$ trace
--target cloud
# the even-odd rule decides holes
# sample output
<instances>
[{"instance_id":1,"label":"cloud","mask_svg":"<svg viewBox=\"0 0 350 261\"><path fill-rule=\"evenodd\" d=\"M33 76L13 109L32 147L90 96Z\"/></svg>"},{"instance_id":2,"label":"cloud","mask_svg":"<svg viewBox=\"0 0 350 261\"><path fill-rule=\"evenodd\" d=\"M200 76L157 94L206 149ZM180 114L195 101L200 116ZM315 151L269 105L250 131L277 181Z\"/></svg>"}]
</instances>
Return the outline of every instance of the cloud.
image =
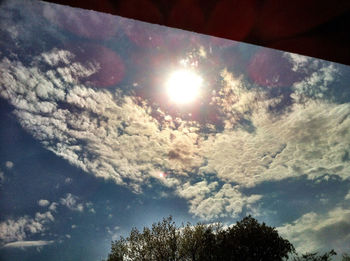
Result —
<instances>
[{"instance_id":1,"label":"cloud","mask_svg":"<svg viewBox=\"0 0 350 261\"><path fill-rule=\"evenodd\" d=\"M244 196L239 190L239 186L233 186L229 184L224 184L221 188L217 189L219 185L218 182L213 182L209 183L206 181L201 181L194 184L186 183L177 189L178 195L186 199L188 199L190 207L189 211L202 219L209 220L227 217L235 218L242 212L243 208L252 209L255 203L263 197L260 195L256 195Z\"/></svg>"},{"instance_id":2,"label":"cloud","mask_svg":"<svg viewBox=\"0 0 350 261\"><path fill-rule=\"evenodd\" d=\"M317 251L328 251L333 248L338 253L340 253L348 251L348 246L350 242L350 212L349 208L337 207L325 213L320 213L310 212L302 216L293 222L277 228L280 234L292 242L296 248L297 251L301 253Z\"/></svg>"},{"instance_id":3,"label":"cloud","mask_svg":"<svg viewBox=\"0 0 350 261\"><path fill-rule=\"evenodd\" d=\"M86 171L93 173L98 177L111 178L118 184L127 185L137 191L142 183L150 177L152 172L160 168L175 174L185 175L201 165L203 159L198 155L199 135L190 124L183 123L176 129L160 126L157 120L153 118L145 108L137 104L133 97L124 95L119 91L114 93L104 90L97 90L77 84L71 73L84 74L89 69L80 64L63 64L54 70L44 70L48 59L39 56L33 58L32 66L26 67L18 61L11 61L5 58L0 62L4 73L1 85L0 96L6 99L16 108L15 113L23 127L31 132L33 136L41 141L46 148ZM53 49L51 57L55 54L61 50ZM44 57L49 57L50 53L46 53Z\"/></svg>"},{"instance_id":4,"label":"cloud","mask_svg":"<svg viewBox=\"0 0 350 261\"><path fill-rule=\"evenodd\" d=\"M345 197L344 199L346 200L350 200L350 190Z\"/></svg>"},{"instance_id":5,"label":"cloud","mask_svg":"<svg viewBox=\"0 0 350 261\"><path fill-rule=\"evenodd\" d=\"M221 102L227 111L249 115L249 120L255 128L254 132L249 132L239 127L239 123L232 121L230 126L226 128L223 132L209 135L207 140L202 143L201 149L203 157L207 158L207 163L199 169L201 173L216 173L219 178L228 182L234 182L247 187L254 186L265 181L273 181L305 175L311 180L329 174L335 174L345 179L349 178L350 162L347 158L350 141L350 135L348 131L350 127L350 104L335 104L323 101L309 100L303 104L295 103L290 107L290 111L281 115L275 115L269 111L269 104L274 103L274 98L272 101L261 99L258 94L240 87L237 79L233 78L227 71L224 79L227 85L232 87L233 93L240 92L237 98L244 100L231 103ZM231 104L229 109L225 104Z\"/></svg>"},{"instance_id":6,"label":"cloud","mask_svg":"<svg viewBox=\"0 0 350 261\"><path fill-rule=\"evenodd\" d=\"M306 76L301 80L294 83L292 87L293 89L292 98L296 101L302 103L311 98L314 99L321 99L335 102L344 101L349 92L344 86L344 82L338 80L342 78L341 71L342 66L331 62L328 62L300 55L289 53L284 53L284 57L290 60L293 66L293 70L296 72L302 73ZM347 73L346 70L342 72Z\"/></svg>"},{"instance_id":7,"label":"cloud","mask_svg":"<svg viewBox=\"0 0 350 261\"><path fill-rule=\"evenodd\" d=\"M50 221L53 222L55 220L53 216L50 211L48 211L44 213L36 213L35 218L35 220L40 221L38 222L46 223Z\"/></svg>"},{"instance_id":8,"label":"cloud","mask_svg":"<svg viewBox=\"0 0 350 261\"><path fill-rule=\"evenodd\" d=\"M293 66L292 69L293 71L298 72L302 71L306 69L307 69L307 65L310 65L310 62L311 58L306 56L301 55L292 53L287 53L287 52L283 54L283 57L289 59Z\"/></svg>"},{"instance_id":9,"label":"cloud","mask_svg":"<svg viewBox=\"0 0 350 261\"><path fill-rule=\"evenodd\" d=\"M0 223L0 241L2 244L14 241L22 241L28 237L32 235L37 234L44 232L47 228L47 224L54 221L54 218L50 212L41 213L37 212L34 218L26 216L21 217L15 220L9 219Z\"/></svg>"},{"instance_id":10,"label":"cloud","mask_svg":"<svg viewBox=\"0 0 350 261\"><path fill-rule=\"evenodd\" d=\"M85 205L89 211L91 213L95 214L96 212L94 208L93 207L93 203L92 202L88 202L86 203L85 204Z\"/></svg>"},{"instance_id":11,"label":"cloud","mask_svg":"<svg viewBox=\"0 0 350 261\"><path fill-rule=\"evenodd\" d=\"M40 240L36 241L19 241L8 243L3 246L3 248L18 248L35 247L39 247L47 245L54 243L54 241L45 241Z\"/></svg>"},{"instance_id":12,"label":"cloud","mask_svg":"<svg viewBox=\"0 0 350 261\"><path fill-rule=\"evenodd\" d=\"M49 205L51 203L49 201L44 199L40 199L38 202L38 205L42 207L45 207Z\"/></svg>"},{"instance_id":13,"label":"cloud","mask_svg":"<svg viewBox=\"0 0 350 261\"><path fill-rule=\"evenodd\" d=\"M60 199L60 203L65 206L69 209L74 211L83 212L84 208L83 204L77 202L79 198L77 196L70 194L72 193L67 193L65 197Z\"/></svg>"},{"instance_id":14,"label":"cloud","mask_svg":"<svg viewBox=\"0 0 350 261\"><path fill-rule=\"evenodd\" d=\"M114 16L103 14L90 10L84 10L62 6L58 5L54 6L46 4L43 4L42 7L43 16L49 21L57 25L62 28L82 37L99 40L103 39L107 39L115 34L119 26L119 19Z\"/></svg>"},{"instance_id":15,"label":"cloud","mask_svg":"<svg viewBox=\"0 0 350 261\"><path fill-rule=\"evenodd\" d=\"M53 48L33 57L27 57L25 64L13 57L3 58L0 62L2 76L0 80L0 96L8 101L13 107L20 124L47 148L73 165L98 177L112 180L120 185L127 186L135 192L141 192L142 188L155 179L165 186L175 189L178 195L189 201L191 213L205 219L239 215L244 207L248 208L260 199L259 195L247 196L241 192L243 187L251 187L266 181L273 181L305 175L312 180L330 173L349 179L350 164L348 158L350 143L349 131L350 123L349 116L350 108L349 104L335 104L323 98L339 73L336 65L312 60L291 55L293 70L303 72L307 66L311 66L312 73L288 88L294 91L290 96L291 103L287 109L275 114L270 110L283 102L284 95L271 97L263 86L249 85L243 76L236 78L226 70L221 72L222 86L212 97L212 103L222 120L224 129L214 133L203 132L199 122L188 121L159 112L161 120L154 116L154 108L145 101L141 101L123 91L122 86L114 90L91 88L82 84L81 78L88 77L101 69L100 64L92 60L77 61L74 49L75 48ZM85 206L73 194L67 194L59 203L75 211L83 211ZM224 185L206 180L206 174L216 175L217 180L232 183ZM58 19L60 15L47 13L49 20ZM199 190L198 195L191 195L189 188ZM55 211L58 203L52 203L48 209Z\"/></svg>"},{"instance_id":16,"label":"cloud","mask_svg":"<svg viewBox=\"0 0 350 261\"><path fill-rule=\"evenodd\" d=\"M73 182L72 178L66 178L65 181L66 184L71 184Z\"/></svg>"},{"instance_id":17,"label":"cloud","mask_svg":"<svg viewBox=\"0 0 350 261\"><path fill-rule=\"evenodd\" d=\"M69 65L72 59L74 58L74 54L66 50L62 50L55 48L50 52L46 52L42 53L40 58L38 58L38 59L42 58L48 65L52 66L56 66L62 63L66 65Z\"/></svg>"},{"instance_id":18,"label":"cloud","mask_svg":"<svg viewBox=\"0 0 350 261\"><path fill-rule=\"evenodd\" d=\"M57 208L58 204L59 203L54 202L50 204L52 205L49 206L49 210L50 210L55 212Z\"/></svg>"},{"instance_id":19,"label":"cloud","mask_svg":"<svg viewBox=\"0 0 350 261\"><path fill-rule=\"evenodd\" d=\"M111 236L112 240L117 240L121 233L120 232L120 227L118 226L113 227L115 228L111 228L107 226L106 229L107 233Z\"/></svg>"},{"instance_id":20,"label":"cloud","mask_svg":"<svg viewBox=\"0 0 350 261\"><path fill-rule=\"evenodd\" d=\"M6 161L5 164L6 168L8 169L12 169L14 165L14 163L10 161Z\"/></svg>"},{"instance_id":21,"label":"cloud","mask_svg":"<svg viewBox=\"0 0 350 261\"><path fill-rule=\"evenodd\" d=\"M309 97L318 98L329 98L328 96L329 88L332 88L331 84L333 83L336 77L338 77L338 71L336 65L331 63L332 64L327 64L322 66L316 71L312 73L302 81L298 82L293 85L294 90L293 97L295 100L302 101L306 98L311 98Z\"/></svg>"}]
</instances>

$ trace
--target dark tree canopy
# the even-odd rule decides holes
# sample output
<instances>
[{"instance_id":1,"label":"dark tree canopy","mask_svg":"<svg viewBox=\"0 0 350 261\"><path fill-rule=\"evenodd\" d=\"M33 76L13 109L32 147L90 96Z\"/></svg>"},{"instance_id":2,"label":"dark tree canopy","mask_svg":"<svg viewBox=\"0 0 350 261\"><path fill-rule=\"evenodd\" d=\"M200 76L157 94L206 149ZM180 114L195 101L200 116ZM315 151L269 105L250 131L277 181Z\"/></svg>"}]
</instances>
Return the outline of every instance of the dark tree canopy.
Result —
<instances>
[{"instance_id":1,"label":"dark tree canopy","mask_svg":"<svg viewBox=\"0 0 350 261\"><path fill-rule=\"evenodd\" d=\"M330 250L332 251L327 252L322 255L320 255L317 253L311 253L303 254L301 257L297 256L293 258L293 261L331 261L331 257L335 255L337 255L335 251L334 250ZM346 261L346 255L344 255L342 260L345 261Z\"/></svg>"},{"instance_id":2,"label":"dark tree canopy","mask_svg":"<svg viewBox=\"0 0 350 261\"><path fill-rule=\"evenodd\" d=\"M129 236L112 242L111 252L108 257L107 261L123 261L127 260L144 261L231 261L240 261L244 260L249 261L274 261L285 260L289 254L294 253L294 247L288 240L284 239L280 236L275 228L267 226L265 223L260 224L256 219L249 216L228 228L223 228L221 224L213 225L205 225L200 223L194 226L189 225L177 227L171 217L165 218L162 222L154 223L151 228L144 228L142 233L135 228L132 230Z\"/></svg>"}]
</instances>

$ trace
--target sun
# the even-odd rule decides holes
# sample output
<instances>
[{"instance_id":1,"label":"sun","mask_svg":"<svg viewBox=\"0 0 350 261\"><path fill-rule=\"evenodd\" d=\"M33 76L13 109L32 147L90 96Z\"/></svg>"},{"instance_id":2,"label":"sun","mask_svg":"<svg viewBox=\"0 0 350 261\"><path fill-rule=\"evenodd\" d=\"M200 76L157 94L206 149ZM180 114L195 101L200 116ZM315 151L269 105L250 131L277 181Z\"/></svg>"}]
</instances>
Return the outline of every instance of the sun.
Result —
<instances>
[{"instance_id":1,"label":"sun","mask_svg":"<svg viewBox=\"0 0 350 261\"><path fill-rule=\"evenodd\" d=\"M198 97L203 80L197 73L191 70L179 70L172 73L166 83L167 92L169 97L174 103L181 104L187 104L193 101Z\"/></svg>"}]
</instances>

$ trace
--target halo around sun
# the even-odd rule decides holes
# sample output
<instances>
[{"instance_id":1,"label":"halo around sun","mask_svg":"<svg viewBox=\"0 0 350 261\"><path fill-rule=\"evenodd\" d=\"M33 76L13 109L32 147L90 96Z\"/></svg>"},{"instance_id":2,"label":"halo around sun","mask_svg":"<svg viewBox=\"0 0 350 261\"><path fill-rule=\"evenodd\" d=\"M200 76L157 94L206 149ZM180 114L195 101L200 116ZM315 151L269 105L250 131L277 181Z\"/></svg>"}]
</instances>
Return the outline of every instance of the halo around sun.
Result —
<instances>
[{"instance_id":1,"label":"halo around sun","mask_svg":"<svg viewBox=\"0 0 350 261\"><path fill-rule=\"evenodd\" d=\"M187 104L194 101L199 95L203 80L198 74L191 70L179 70L172 73L166 83L167 92L169 97L174 103L181 104Z\"/></svg>"}]
</instances>

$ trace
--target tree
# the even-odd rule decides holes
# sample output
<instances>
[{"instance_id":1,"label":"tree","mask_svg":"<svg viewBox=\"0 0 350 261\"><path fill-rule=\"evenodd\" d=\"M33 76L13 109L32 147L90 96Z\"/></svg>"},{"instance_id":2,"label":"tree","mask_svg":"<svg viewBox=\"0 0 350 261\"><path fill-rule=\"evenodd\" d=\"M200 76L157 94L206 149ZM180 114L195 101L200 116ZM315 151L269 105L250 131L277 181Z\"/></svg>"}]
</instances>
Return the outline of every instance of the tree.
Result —
<instances>
[{"instance_id":1,"label":"tree","mask_svg":"<svg viewBox=\"0 0 350 261\"><path fill-rule=\"evenodd\" d=\"M179 249L181 260L202 261L211 260L215 260L215 254L217 251L217 246L216 237L214 229L218 229L219 226L207 225L199 223L195 226L192 226L188 223L185 227L181 228L180 241Z\"/></svg>"},{"instance_id":2,"label":"tree","mask_svg":"<svg viewBox=\"0 0 350 261\"><path fill-rule=\"evenodd\" d=\"M275 228L269 227L265 223L261 224L255 219L249 216L231 227L224 229L221 224L211 225L207 225L200 223L194 226L189 225L177 227L171 217L164 218L162 222L154 223L151 228L144 228L142 233L135 228L132 229L129 236L125 239L121 237L119 240L112 242L112 248L107 261L124 261L128 260L139 261L225 261L243 261L280 261L294 251L293 245L287 240L279 236Z\"/></svg>"},{"instance_id":3,"label":"tree","mask_svg":"<svg viewBox=\"0 0 350 261\"><path fill-rule=\"evenodd\" d=\"M284 259L282 258L287 258L289 253L293 253L294 249L293 245L287 240L278 235L277 229L268 226L264 223L261 224L255 219L249 216L226 230L220 232L218 236L219 246L219 251L221 256L220 260L240 260L253 261L257 260L264 261L279 261Z\"/></svg>"},{"instance_id":4,"label":"tree","mask_svg":"<svg viewBox=\"0 0 350 261\"><path fill-rule=\"evenodd\" d=\"M154 261L166 261L164 260L173 261L180 260L178 256L179 255L178 246L179 231L172 220L171 216L167 218L164 218L162 222L154 223L151 229L145 227L142 233L136 228L132 229L129 236L125 239L122 237L118 240L112 242L111 252L108 257L107 261L123 261L127 260Z\"/></svg>"},{"instance_id":5,"label":"tree","mask_svg":"<svg viewBox=\"0 0 350 261\"><path fill-rule=\"evenodd\" d=\"M342 261L350 261L350 255L346 253L345 252L342 256Z\"/></svg>"},{"instance_id":6,"label":"tree","mask_svg":"<svg viewBox=\"0 0 350 261\"><path fill-rule=\"evenodd\" d=\"M310 253L304 254L300 257L297 257L299 256L293 258L293 261L331 261L331 257L335 255L337 255L335 251L334 250L330 250L332 251L327 252L322 255L320 255L317 253Z\"/></svg>"}]
</instances>

